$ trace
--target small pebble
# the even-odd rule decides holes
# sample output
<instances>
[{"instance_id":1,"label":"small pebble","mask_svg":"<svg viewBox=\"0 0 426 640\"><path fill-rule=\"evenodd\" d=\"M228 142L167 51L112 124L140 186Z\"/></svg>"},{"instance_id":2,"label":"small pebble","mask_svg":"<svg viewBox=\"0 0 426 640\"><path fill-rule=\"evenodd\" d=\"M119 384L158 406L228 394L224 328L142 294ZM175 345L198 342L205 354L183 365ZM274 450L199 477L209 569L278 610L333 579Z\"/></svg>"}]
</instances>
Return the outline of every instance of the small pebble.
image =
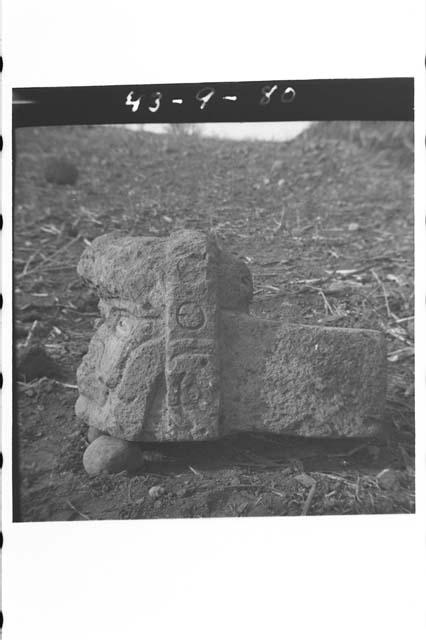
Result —
<instances>
[{"instance_id":1,"label":"small pebble","mask_svg":"<svg viewBox=\"0 0 426 640\"><path fill-rule=\"evenodd\" d=\"M164 487L163 487L159 485L155 485L150 488L148 492L150 497L154 499L156 499L164 495L165 491Z\"/></svg>"},{"instance_id":2,"label":"small pebble","mask_svg":"<svg viewBox=\"0 0 426 640\"><path fill-rule=\"evenodd\" d=\"M315 481L312 477L305 473L302 473L297 475L293 478L296 480L305 487L310 488L314 483L315 485Z\"/></svg>"},{"instance_id":3,"label":"small pebble","mask_svg":"<svg viewBox=\"0 0 426 640\"><path fill-rule=\"evenodd\" d=\"M123 471L134 471L143 465L143 460L141 450L136 444L132 443L106 435L101 435L92 442L84 452L83 459L84 468L89 475L94 476L103 472L110 473L119 473Z\"/></svg>"},{"instance_id":4,"label":"small pebble","mask_svg":"<svg viewBox=\"0 0 426 640\"><path fill-rule=\"evenodd\" d=\"M399 484L399 479L396 471L392 469L384 469L376 476L379 484L382 489L389 490L398 488Z\"/></svg>"}]
</instances>

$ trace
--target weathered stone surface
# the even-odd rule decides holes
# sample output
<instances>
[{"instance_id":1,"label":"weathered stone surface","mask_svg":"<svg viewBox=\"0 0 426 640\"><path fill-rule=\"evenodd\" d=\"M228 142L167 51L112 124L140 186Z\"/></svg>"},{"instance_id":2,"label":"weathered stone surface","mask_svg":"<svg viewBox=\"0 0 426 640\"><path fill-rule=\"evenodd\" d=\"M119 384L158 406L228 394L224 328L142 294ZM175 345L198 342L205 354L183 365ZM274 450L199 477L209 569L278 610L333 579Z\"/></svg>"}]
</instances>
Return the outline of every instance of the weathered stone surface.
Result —
<instances>
[{"instance_id":1,"label":"weathered stone surface","mask_svg":"<svg viewBox=\"0 0 426 640\"><path fill-rule=\"evenodd\" d=\"M122 471L134 471L141 467L144 463L142 452L136 444L127 442L124 440L102 435L94 440L85 451L83 457L83 463L86 471L89 475L94 476L103 472L110 473L118 473Z\"/></svg>"},{"instance_id":2,"label":"weathered stone surface","mask_svg":"<svg viewBox=\"0 0 426 640\"><path fill-rule=\"evenodd\" d=\"M294 325L257 319L247 315L223 313L221 325L221 357L222 413L233 431L268 431L291 435L322 437L369 436L376 434L380 429L384 408L386 385L386 347L383 335L377 331L332 328L304 325Z\"/></svg>"},{"instance_id":3,"label":"weathered stone surface","mask_svg":"<svg viewBox=\"0 0 426 640\"><path fill-rule=\"evenodd\" d=\"M76 413L91 426L116 437L128 440L187 440L219 437L220 384L219 365L219 309L246 311L252 296L252 282L250 273L244 264L221 251L213 240L204 234L184 231L172 235L170 239L132 238L111 234L96 239L83 255L78 266L79 274L97 289L100 299L100 308L105 320L94 336L77 374L80 395L76 407Z\"/></svg>"},{"instance_id":4,"label":"weathered stone surface","mask_svg":"<svg viewBox=\"0 0 426 640\"><path fill-rule=\"evenodd\" d=\"M219 249L212 237L199 232L182 231L165 238L133 238L115 234L98 237L83 254L78 267L79 274L98 291L104 322L94 335L77 374L80 395L75 412L93 428L127 441L199 440L216 438L234 431L262 431L305 436L369 436L378 432L383 414L386 382L386 348L383 335L375 331L328 328L267 321L248 315L248 306L252 296L252 280L246 265Z\"/></svg>"},{"instance_id":5,"label":"weathered stone surface","mask_svg":"<svg viewBox=\"0 0 426 640\"><path fill-rule=\"evenodd\" d=\"M117 232L106 234L95 239L90 247L85 250L76 269L82 278L95 287L101 301L121 300L126 302L138 317L149 318L164 318L165 300L166 272L170 272L169 258L178 270L179 277L190 287L192 277L198 273L200 262L207 253L212 254L209 267L209 277L217 280L217 302L221 309L247 311L252 298L253 285L250 272L243 262L218 249L213 239L200 232L184 231L171 234L170 238L130 237Z\"/></svg>"}]
</instances>

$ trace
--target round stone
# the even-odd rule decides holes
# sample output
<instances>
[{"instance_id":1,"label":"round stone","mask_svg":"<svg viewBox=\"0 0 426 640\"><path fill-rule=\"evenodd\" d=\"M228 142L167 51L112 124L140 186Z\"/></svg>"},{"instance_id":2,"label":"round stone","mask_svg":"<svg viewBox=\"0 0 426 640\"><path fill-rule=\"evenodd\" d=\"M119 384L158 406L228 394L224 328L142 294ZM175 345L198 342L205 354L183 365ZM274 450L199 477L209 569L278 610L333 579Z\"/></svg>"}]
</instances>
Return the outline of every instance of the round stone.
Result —
<instances>
[{"instance_id":1,"label":"round stone","mask_svg":"<svg viewBox=\"0 0 426 640\"><path fill-rule=\"evenodd\" d=\"M378 483L383 490L396 490L399 486L399 480L397 472L394 469L386 468L380 472L377 476Z\"/></svg>"},{"instance_id":2,"label":"round stone","mask_svg":"<svg viewBox=\"0 0 426 640\"><path fill-rule=\"evenodd\" d=\"M101 435L92 442L85 451L83 458L83 464L86 471L90 476L95 476L103 472L110 473L118 473L122 471L134 471L143 465L143 457L142 452L137 444L105 435Z\"/></svg>"},{"instance_id":3,"label":"round stone","mask_svg":"<svg viewBox=\"0 0 426 640\"><path fill-rule=\"evenodd\" d=\"M204 313L200 306L196 303L192 302L186 302L181 304L177 312L177 320L180 326L191 329L197 329L201 327L204 323L205 318Z\"/></svg>"},{"instance_id":4,"label":"round stone","mask_svg":"<svg viewBox=\"0 0 426 640\"><path fill-rule=\"evenodd\" d=\"M148 492L150 497L155 500L161 497L165 492L165 488L160 485L155 485L150 488Z\"/></svg>"}]
</instances>

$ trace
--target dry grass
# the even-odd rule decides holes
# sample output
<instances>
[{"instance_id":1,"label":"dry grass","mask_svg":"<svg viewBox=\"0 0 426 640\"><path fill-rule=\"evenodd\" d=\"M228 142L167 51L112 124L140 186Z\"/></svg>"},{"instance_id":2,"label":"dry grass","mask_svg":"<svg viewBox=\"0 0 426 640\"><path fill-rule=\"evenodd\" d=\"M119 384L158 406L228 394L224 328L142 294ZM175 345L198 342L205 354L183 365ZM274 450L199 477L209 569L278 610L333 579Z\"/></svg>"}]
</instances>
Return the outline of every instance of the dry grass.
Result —
<instances>
[{"instance_id":1,"label":"dry grass","mask_svg":"<svg viewBox=\"0 0 426 640\"><path fill-rule=\"evenodd\" d=\"M413 127L407 123L317 123L291 143L217 141L189 136L138 134L116 127L62 127L18 131L15 204L15 334L17 346L38 342L61 368L60 384L41 379L18 386L17 402L20 451L21 518L28 521L48 519L390 513L414 512L414 375L413 168ZM383 439L364 442L308 441L247 436L210 445L162 448L165 460L150 460L139 476L89 480L82 471L81 456L85 446L85 428L77 422L72 408L76 397L74 374L97 320L97 300L76 277L75 268L81 251L96 236L115 229L134 234L163 235L183 227L209 230L249 264L255 278L254 312L262 317L336 326L376 328L387 333L389 369L386 427ZM75 186L46 184L43 173L44 161L56 154L65 155L77 164L80 175ZM149 498L149 488L160 483L166 491L157 501ZM389 487L377 475L385 468L393 471Z\"/></svg>"}]
</instances>

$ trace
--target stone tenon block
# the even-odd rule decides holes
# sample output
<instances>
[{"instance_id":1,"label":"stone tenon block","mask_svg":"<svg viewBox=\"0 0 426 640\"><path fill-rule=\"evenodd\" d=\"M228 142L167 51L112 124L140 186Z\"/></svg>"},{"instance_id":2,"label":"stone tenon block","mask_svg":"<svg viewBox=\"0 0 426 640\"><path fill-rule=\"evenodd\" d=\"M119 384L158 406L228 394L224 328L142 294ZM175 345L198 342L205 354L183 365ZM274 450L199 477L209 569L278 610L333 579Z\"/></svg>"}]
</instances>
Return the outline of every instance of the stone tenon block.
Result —
<instances>
[{"instance_id":1,"label":"stone tenon block","mask_svg":"<svg viewBox=\"0 0 426 640\"><path fill-rule=\"evenodd\" d=\"M252 278L245 264L220 249L212 237L201 232L179 231L166 238L130 237L114 233L99 237L83 252L77 271L87 283L96 289L100 298L99 307L104 320L93 337L77 373L77 380L80 394L76 406L76 414L100 434L132 442L209 440L237 431L260 431L316 437L371 436L379 431L383 415L386 385L386 345L382 334L371 330L328 328L264 320L248 314L252 293Z\"/></svg>"}]
</instances>

